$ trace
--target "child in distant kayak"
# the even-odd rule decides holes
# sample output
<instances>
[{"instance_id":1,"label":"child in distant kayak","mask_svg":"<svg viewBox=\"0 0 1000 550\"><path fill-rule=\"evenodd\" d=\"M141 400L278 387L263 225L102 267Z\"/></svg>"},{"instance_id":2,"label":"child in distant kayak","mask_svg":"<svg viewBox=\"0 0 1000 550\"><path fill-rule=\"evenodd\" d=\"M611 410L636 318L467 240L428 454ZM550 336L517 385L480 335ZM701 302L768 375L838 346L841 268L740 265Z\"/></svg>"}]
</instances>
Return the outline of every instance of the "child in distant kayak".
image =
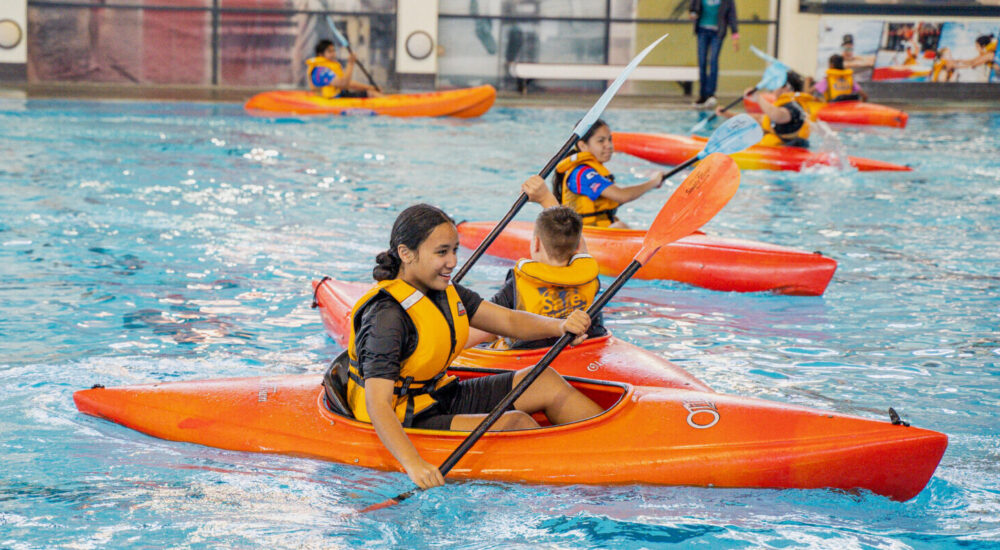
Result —
<instances>
[{"instance_id":1,"label":"child in distant kayak","mask_svg":"<svg viewBox=\"0 0 1000 550\"><path fill-rule=\"evenodd\" d=\"M756 88L750 88L743 94L756 101L764 114L750 114L761 123L765 133L760 145L777 146L791 146L809 148L808 138L810 134L810 116L808 110L809 102L814 101L810 95L802 93L804 86L804 78L793 70L788 70L784 85L774 91L777 97L773 103L760 94ZM735 115L717 108L716 113L720 117L730 118Z\"/></svg>"},{"instance_id":2,"label":"child in distant kayak","mask_svg":"<svg viewBox=\"0 0 1000 550\"><path fill-rule=\"evenodd\" d=\"M357 420L371 422L378 437L418 487L427 488L444 484L443 477L437 466L422 459L403 428L472 431L531 369L462 380L446 374L446 370L465 346L470 327L523 340L558 337L566 333L578 334L577 343L585 339L591 321L585 312L576 309L563 320L509 309L483 300L477 293L451 282L451 274L457 263L458 235L454 222L443 211L423 203L406 208L395 220L390 238L390 248L377 256L373 276L379 283L356 303L351 314L346 391L347 405ZM554 425L574 422L598 415L604 410L551 369L546 369L498 420L492 430L509 430L539 427L530 414L542 411Z\"/></svg>"},{"instance_id":3,"label":"child in distant kayak","mask_svg":"<svg viewBox=\"0 0 1000 550\"><path fill-rule=\"evenodd\" d=\"M504 286L489 301L506 308L530 312L549 317L564 318L577 309L584 310L592 303L600 287L598 263L587 252L586 245L582 238L583 225L580 216L569 207L559 205L540 176L534 175L524 182L522 189L531 201L543 205L544 209L536 218L530 248L530 259L521 259L507 274ZM491 340L493 349L532 349L551 346L556 340L552 338L526 341L500 337L472 329L467 347ZM607 334L599 314L592 322L587 334L590 338Z\"/></svg>"},{"instance_id":4,"label":"child in distant kayak","mask_svg":"<svg viewBox=\"0 0 1000 550\"><path fill-rule=\"evenodd\" d=\"M828 60L828 68L825 72L825 76L813 85L810 91L818 98L828 102L868 100L868 96L862 89L855 80L853 69L845 68L843 55L833 53Z\"/></svg>"},{"instance_id":5,"label":"child in distant kayak","mask_svg":"<svg viewBox=\"0 0 1000 550\"><path fill-rule=\"evenodd\" d=\"M307 77L311 89L325 98L366 97L381 97L382 95L372 86L351 80L356 59L354 53L350 54L346 69L336 60L336 48L330 40L321 40L315 47L316 56L306 60L307 68Z\"/></svg>"},{"instance_id":6,"label":"child in distant kayak","mask_svg":"<svg viewBox=\"0 0 1000 550\"><path fill-rule=\"evenodd\" d=\"M579 214L586 226L628 228L617 216L617 210L620 205L634 200L662 185L663 172L658 172L650 179L642 184L626 187L616 185L613 174L603 165L610 160L614 150L610 127L602 120L597 120L587 133L578 140L574 150L557 164L552 182L552 194L559 203L569 206Z\"/></svg>"}]
</instances>

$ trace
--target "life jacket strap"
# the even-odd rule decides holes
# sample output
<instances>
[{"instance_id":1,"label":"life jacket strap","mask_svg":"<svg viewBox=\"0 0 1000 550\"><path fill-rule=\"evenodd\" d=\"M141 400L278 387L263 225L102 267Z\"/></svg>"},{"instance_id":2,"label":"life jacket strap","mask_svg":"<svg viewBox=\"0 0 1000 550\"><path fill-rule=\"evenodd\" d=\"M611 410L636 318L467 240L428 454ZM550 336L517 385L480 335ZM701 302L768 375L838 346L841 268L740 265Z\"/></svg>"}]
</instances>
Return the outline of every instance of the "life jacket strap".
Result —
<instances>
[{"instance_id":1,"label":"life jacket strap","mask_svg":"<svg viewBox=\"0 0 1000 550\"><path fill-rule=\"evenodd\" d=\"M606 215L610 221L614 222L615 221L618 208L617 207L612 209L606 209L584 214L579 214L581 218L596 217L603 215Z\"/></svg>"}]
</instances>

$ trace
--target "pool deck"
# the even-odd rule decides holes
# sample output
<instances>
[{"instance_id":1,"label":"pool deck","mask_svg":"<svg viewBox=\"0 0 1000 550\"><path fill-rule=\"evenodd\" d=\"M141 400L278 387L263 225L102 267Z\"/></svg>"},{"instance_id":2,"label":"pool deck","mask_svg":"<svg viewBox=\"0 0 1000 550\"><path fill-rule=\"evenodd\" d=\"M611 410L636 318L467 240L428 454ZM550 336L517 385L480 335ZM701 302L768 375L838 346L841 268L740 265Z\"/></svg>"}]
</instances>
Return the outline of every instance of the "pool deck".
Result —
<instances>
[{"instance_id":1,"label":"pool deck","mask_svg":"<svg viewBox=\"0 0 1000 550\"><path fill-rule=\"evenodd\" d=\"M0 83L0 98L31 99L66 99L219 102L242 103L255 94L270 88L185 86L129 85L82 83ZM598 98L597 93L535 92L525 94L507 91L499 91L495 105L503 107L541 107L588 108ZM1000 105L994 100L909 99L905 100L872 96L871 101L910 111L940 112L944 111L987 112L1000 110ZM611 105L615 108L691 110L692 97L678 93L661 95L617 95ZM722 94L720 105L736 98L735 94Z\"/></svg>"}]
</instances>

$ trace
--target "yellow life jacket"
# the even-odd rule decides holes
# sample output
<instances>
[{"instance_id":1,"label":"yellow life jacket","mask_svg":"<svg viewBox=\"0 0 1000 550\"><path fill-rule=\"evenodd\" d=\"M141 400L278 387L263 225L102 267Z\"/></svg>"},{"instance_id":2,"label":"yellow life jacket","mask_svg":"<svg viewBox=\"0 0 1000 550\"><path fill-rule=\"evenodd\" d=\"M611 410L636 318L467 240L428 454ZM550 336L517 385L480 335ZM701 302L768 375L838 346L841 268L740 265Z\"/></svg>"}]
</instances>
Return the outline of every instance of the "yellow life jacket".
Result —
<instances>
[{"instance_id":1,"label":"yellow life jacket","mask_svg":"<svg viewBox=\"0 0 1000 550\"><path fill-rule=\"evenodd\" d=\"M437 306L421 292L401 279L394 279L380 282L359 299L352 309L348 353L350 362L347 395L348 404L356 419L366 422L371 422L365 403L364 377L359 368L356 346L356 332L360 326L362 309L378 294L385 293L400 303L416 328L417 344L412 354L401 361L399 377L395 383L395 411L403 426L410 426L414 415L423 411L434 404L435 400L428 392L436 390L455 380L455 376L446 376L446 369L463 350L469 333L469 321L464 307L454 286L450 285L445 289L451 321L445 317Z\"/></svg>"},{"instance_id":2,"label":"yellow life jacket","mask_svg":"<svg viewBox=\"0 0 1000 550\"><path fill-rule=\"evenodd\" d=\"M598 262L588 254L578 254L573 256L567 266L549 265L535 260L523 259L518 262L513 270L514 276L514 299L515 309L555 318L566 318L575 310L580 309L585 310L593 301L600 286L598 278L599 272ZM514 346L512 339L502 337L497 339L491 347L495 349L507 349Z\"/></svg>"},{"instance_id":3,"label":"yellow life jacket","mask_svg":"<svg viewBox=\"0 0 1000 550\"><path fill-rule=\"evenodd\" d=\"M334 86L330 85L319 88L313 83L312 74L315 69L320 67L324 67L329 69L339 78L343 77L343 68L339 62L333 61L321 56L316 56L306 60L307 68L307 80L312 91L317 92L324 98L332 98L338 96L341 90Z\"/></svg>"},{"instance_id":4,"label":"yellow life jacket","mask_svg":"<svg viewBox=\"0 0 1000 550\"><path fill-rule=\"evenodd\" d=\"M615 215L620 203L601 196L592 201L588 196L574 193L569 189L568 180L574 169L581 165L586 165L592 168L605 178L611 179L611 173L589 152L579 152L563 159L556 165L556 171L562 182L561 196L561 204L570 206L582 217L584 225L602 227L610 226L617 219Z\"/></svg>"},{"instance_id":5,"label":"yellow life jacket","mask_svg":"<svg viewBox=\"0 0 1000 550\"><path fill-rule=\"evenodd\" d=\"M760 143L764 145L781 145L787 142L797 139L807 140L810 134L809 113L808 108L809 102L808 98L802 97L806 94L787 92L780 95L774 103L777 108L788 105L793 118L788 122L783 124L773 124L768 116L764 116L761 124L765 132L765 136Z\"/></svg>"},{"instance_id":6,"label":"yellow life jacket","mask_svg":"<svg viewBox=\"0 0 1000 550\"><path fill-rule=\"evenodd\" d=\"M833 101L840 96L849 95L854 93L853 69L839 69L827 68L826 73L827 87L823 97L827 101Z\"/></svg>"},{"instance_id":7,"label":"yellow life jacket","mask_svg":"<svg viewBox=\"0 0 1000 550\"><path fill-rule=\"evenodd\" d=\"M944 59L938 59L933 63L931 77L931 81L937 82L941 76L941 71L945 68L946 62Z\"/></svg>"}]
</instances>

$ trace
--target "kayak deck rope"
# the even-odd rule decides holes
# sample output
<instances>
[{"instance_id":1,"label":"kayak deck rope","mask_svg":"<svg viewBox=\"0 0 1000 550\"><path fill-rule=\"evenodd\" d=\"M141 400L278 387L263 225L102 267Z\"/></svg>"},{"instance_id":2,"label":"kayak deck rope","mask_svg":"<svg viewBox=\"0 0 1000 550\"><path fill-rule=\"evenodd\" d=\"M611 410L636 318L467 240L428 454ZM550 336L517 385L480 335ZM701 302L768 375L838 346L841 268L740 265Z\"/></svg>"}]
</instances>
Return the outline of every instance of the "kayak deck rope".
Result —
<instances>
[{"instance_id":1,"label":"kayak deck rope","mask_svg":"<svg viewBox=\"0 0 1000 550\"><path fill-rule=\"evenodd\" d=\"M311 307L313 310L319 306L318 299L318 293L319 289L325 281L333 279L329 276L324 276L316 286L314 289L312 302Z\"/></svg>"}]
</instances>

